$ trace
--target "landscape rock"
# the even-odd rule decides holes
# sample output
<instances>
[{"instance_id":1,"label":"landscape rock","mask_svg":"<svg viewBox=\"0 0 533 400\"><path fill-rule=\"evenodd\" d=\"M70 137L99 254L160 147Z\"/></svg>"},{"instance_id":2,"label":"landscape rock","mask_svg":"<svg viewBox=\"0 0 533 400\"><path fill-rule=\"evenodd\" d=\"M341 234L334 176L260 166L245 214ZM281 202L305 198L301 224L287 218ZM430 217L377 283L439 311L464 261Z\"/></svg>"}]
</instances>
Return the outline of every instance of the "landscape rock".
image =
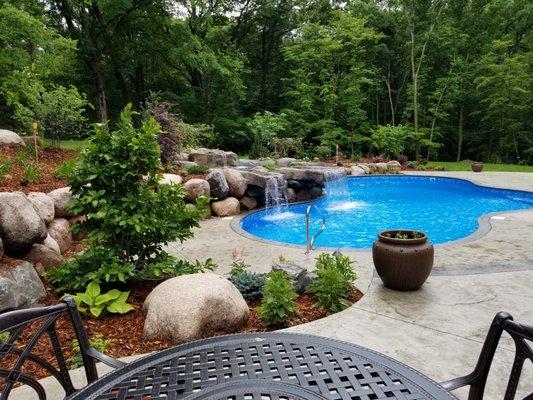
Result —
<instances>
[{"instance_id":1,"label":"landscape rock","mask_svg":"<svg viewBox=\"0 0 533 400\"><path fill-rule=\"evenodd\" d=\"M228 279L213 273L200 273L181 276L169 279L160 284L147 296L143 308L146 315L143 332L145 338L149 340L163 340L168 339L177 344L209 336L221 329L229 332L238 330L247 323L249 312L248 306L240 293Z\"/></svg>"},{"instance_id":2,"label":"landscape rock","mask_svg":"<svg viewBox=\"0 0 533 400\"><path fill-rule=\"evenodd\" d=\"M365 174L369 174L371 170L370 169L368 165L364 164L357 164L357 167L361 168L365 173Z\"/></svg>"},{"instance_id":3,"label":"landscape rock","mask_svg":"<svg viewBox=\"0 0 533 400\"><path fill-rule=\"evenodd\" d=\"M61 254L65 253L72 245L72 235L70 225L68 220L61 218L57 218L52 221L48 227L48 235L54 239L57 243L60 249Z\"/></svg>"},{"instance_id":4,"label":"landscape rock","mask_svg":"<svg viewBox=\"0 0 533 400\"><path fill-rule=\"evenodd\" d=\"M309 288L313 280L307 269L294 264L287 263L283 263L279 262L272 266L272 271L281 270L286 272L290 278L291 283L295 289L298 294L304 294Z\"/></svg>"},{"instance_id":5,"label":"landscape rock","mask_svg":"<svg viewBox=\"0 0 533 400\"><path fill-rule=\"evenodd\" d=\"M245 196L240 199L240 204L244 209L251 210L256 208L258 204L256 199L253 197L249 196Z\"/></svg>"},{"instance_id":6,"label":"landscape rock","mask_svg":"<svg viewBox=\"0 0 533 400\"><path fill-rule=\"evenodd\" d=\"M401 165L398 161L394 160L390 160L392 161L387 162L387 168L388 170L397 172L401 171Z\"/></svg>"},{"instance_id":7,"label":"landscape rock","mask_svg":"<svg viewBox=\"0 0 533 400\"><path fill-rule=\"evenodd\" d=\"M311 188L307 188L296 192L296 201L299 202L306 201L318 198L322 196L323 194L323 190L319 187L313 187Z\"/></svg>"},{"instance_id":8,"label":"landscape rock","mask_svg":"<svg viewBox=\"0 0 533 400\"><path fill-rule=\"evenodd\" d=\"M42 242L46 237L47 233L45 224L27 197L22 192L16 192L10 193L4 192L0 194L0 236L3 240L4 250L7 254L15 253L29 249L32 244Z\"/></svg>"},{"instance_id":9,"label":"landscape rock","mask_svg":"<svg viewBox=\"0 0 533 400\"><path fill-rule=\"evenodd\" d=\"M182 177L179 175L174 174L170 174L164 173L159 181L160 184L180 184L182 181Z\"/></svg>"},{"instance_id":10,"label":"landscape rock","mask_svg":"<svg viewBox=\"0 0 533 400\"><path fill-rule=\"evenodd\" d=\"M288 188L285 189L285 196L287 200L288 203L291 203L296 201L296 193L294 189L288 187Z\"/></svg>"},{"instance_id":11,"label":"landscape rock","mask_svg":"<svg viewBox=\"0 0 533 400\"><path fill-rule=\"evenodd\" d=\"M256 186L260 187L264 189L268 183L271 179L275 179L283 185L287 185L282 175L278 173L253 171L242 171L241 173L246 180L247 184Z\"/></svg>"},{"instance_id":12,"label":"landscape rock","mask_svg":"<svg viewBox=\"0 0 533 400\"><path fill-rule=\"evenodd\" d=\"M337 168L339 167L331 168L314 167L308 168L296 168L288 167L286 168L280 168L279 171L283 176L286 180L313 181L317 184L323 186L330 176L345 174L344 168Z\"/></svg>"},{"instance_id":13,"label":"landscape rock","mask_svg":"<svg viewBox=\"0 0 533 400\"><path fill-rule=\"evenodd\" d=\"M352 176L358 176L365 175L365 171L361 168L358 166L353 166L350 168L350 172Z\"/></svg>"},{"instance_id":14,"label":"landscape rock","mask_svg":"<svg viewBox=\"0 0 533 400\"><path fill-rule=\"evenodd\" d=\"M246 191L247 186L247 182L243 175L239 171L232 169L227 168L223 169L223 173L229 188L229 195L233 197L239 198L243 197Z\"/></svg>"},{"instance_id":15,"label":"landscape rock","mask_svg":"<svg viewBox=\"0 0 533 400\"><path fill-rule=\"evenodd\" d=\"M276 165L280 167L290 167L296 160L297 159L291 158L281 158L276 161Z\"/></svg>"},{"instance_id":16,"label":"landscape rock","mask_svg":"<svg viewBox=\"0 0 533 400\"><path fill-rule=\"evenodd\" d=\"M199 165L195 162L189 161L178 161L177 164L180 168L184 169L188 169L193 167L197 167Z\"/></svg>"},{"instance_id":17,"label":"landscape rock","mask_svg":"<svg viewBox=\"0 0 533 400\"><path fill-rule=\"evenodd\" d=\"M179 161L189 161L189 154L187 153L180 153L176 155L176 159Z\"/></svg>"},{"instance_id":18,"label":"landscape rock","mask_svg":"<svg viewBox=\"0 0 533 400\"><path fill-rule=\"evenodd\" d=\"M61 254L61 249L59 246L59 245L55 239L48 234L42 244L44 245L58 254Z\"/></svg>"},{"instance_id":19,"label":"landscape rock","mask_svg":"<svg viewBox=\"0 0 533 400\"><path fill-rule=\"evenodd\" d=\"M0 269L0 312L11 309L15 309L31 307L46 296L46 292L43 284L33 266L27 262L22 261L17 265L3 265Z\"/></svg>"},{"instance_id":20,"label":"landscape rock","mask_svg":"<svg viewBox=\"0 0 533 400\"><path fill-rule=\"evenodd\" d=\"M207 182L209 183L210 189L210 193L211 197L221 200L227 198L229 191L229 187L224 174L221 169L213 169L206 177Z\"/></svg>"},{"instance_id":21,"label":"landscape rock","mask_svg":"<svg viewBox=\"0 0 533 400\"><path fill-rule=\"evenodd\" d=\"M187 193L186 196L187 200L191 202L195 202L198 197L203 196L210 196L210 186L208 181L201 179L193 178L184 183L184 187Z\"/></svg>"},{"instance_id":22,"label":"landscape rock","mask_svg":"<svg viewBox=\"0 0 533 400\"><path fill-rule=\"evenodd\" d=\"M222 217L237 215L240 213L240 205L239 200L233 197L229 197L224 200L211 203L211 207L213 214L217 216Z\"/></svg>"},{"instance_id":23,"label":"landscape rock","mask_svg":"<svg viewBox=\"0 0 533 400\"><path fill-rule=\"evenodd\" d=\"M24 147L26 146L22 138L16 133L12 131L4 129L0 129L0 148L9 147Z\"/></svg>"},{"instance_id":24,"label":"landscape rock","mask_svg":"<svg viewBox=\"0 0 533 400\"><path fill-rule=\"evenodd\" d=\"M41 137L39 136L29 135L31 136L21 136L22 139L26 145L33 145L37 144L37 146L40 146L41 144Z\"/></svg>"},{"instance_id":25,"label":"landscape rock","mask_svg":"<svg viewBox=\"0 0 533 400\"><path fill-rule=\"evenodd\" d=\"M48 196L51 197L54 203L55 213L55 218L69 218L74 216L68 208L68 204L72 197L72 194L69 187L62 188L56 189L48 193Z\"/></svg>"},{"instance_id":26,"label":"landscape rock","mask_svg":"<svg viewBox=\"0 0 533 400\"><path fill-rule=\"evenodd\" d=\"M236 166L237 155L234 153L216 149L211 149L199 148L201 149L192 150L189 155L189 159L199 165L203 165L212 168L222 167L229 166Z\"/></svg>"},{"instance_id":27,"label":"landscape rock","mask_svg":"<svg viewBox=\"0 0 533 400\"><path fill-rule=\"evenodd\" d=\"M383 162L379 163L374 163L373 165L376 171L379 172L385 172L388 168L387 164Z\"/></svg>"},{"instance_id":28,"label":"landscape rock","mask_svg":"<svg viewBox=\"0 0 533 400\"><path fill-rule=\"evenodd\" d=\"M252 168L258 166L272 166L276 165L274 161L269 159L265 160L245 159L238 159L236 162L236 166L239 167Z\"/></svg>"},{"instance_id":29,"label":"landscape rock","mask_svg":"<svg viewBox=\"0 0 533 400\"><path fill-rule=\"evenodd\" d=\"M22 256L22 260L23 259L30 262L34 265L37 272L43 272L46 268L59 266L64 260L62 256L49 248L43 244L34 244L31 248L29 252Z\"/></svg>"},{"instance_id":30,"label":"landscape rock","mask_svg":"<svg viewBox=\"0 0 533 400\"><path fill-rule=\"evenodd\" d=\"M50 197L44 193L38 192L30 192L27 196L28 200L30 201L40 217L46 223L44 224L48 224L53 220L55 216L55 209L54 200Z\"/></svg>"}]
</instances>

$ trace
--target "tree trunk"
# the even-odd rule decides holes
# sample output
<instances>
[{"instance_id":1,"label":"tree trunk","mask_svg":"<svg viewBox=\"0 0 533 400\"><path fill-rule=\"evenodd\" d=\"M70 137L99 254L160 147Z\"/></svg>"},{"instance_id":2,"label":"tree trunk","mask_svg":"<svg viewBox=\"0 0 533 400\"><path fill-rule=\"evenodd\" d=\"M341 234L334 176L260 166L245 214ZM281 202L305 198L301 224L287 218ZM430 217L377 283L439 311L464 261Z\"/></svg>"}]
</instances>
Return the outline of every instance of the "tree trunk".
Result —
<instances>
[{"instance_id":1,"label":"tree trunk","mask_svg":"<svg viewBox=\"0 0 533 400\"><path fill-rule=\"evenodd\" d=\"M101 68L101 60L99 54L94 54L92 60L91 64L94 76L94 88L95 92L96 104L97 120L102 123L107 120L107 108L105 88L105 82Z\"/></svg>"},{"instance_id":2,"label":"tree trunk","mask_svg":"<svg viewBox=\"0 0 533 400\"><path fill-rule=\"evenodd\" d=\"M416 134L418 131L418 82L417 80L418 76L418 72L415 66L415 43L414 24L411 28L411 68L412 72L413 92L413 110L414 130ZM422 55L419 62L422 60Z\"/></svg>"},{"instance_id":3,"label":"tree trunk","mask_svg":"<svg viewBox=\"0 0 533 400\"><path fill-rule=\"evenodd\" d=\"M459 162L461 158L462 147L463 141L463 131L464 111L464 104L461 104L460 109L459 120L458 135L458 139L457 156L456 161Z\"/></svg>"}]
</instances>

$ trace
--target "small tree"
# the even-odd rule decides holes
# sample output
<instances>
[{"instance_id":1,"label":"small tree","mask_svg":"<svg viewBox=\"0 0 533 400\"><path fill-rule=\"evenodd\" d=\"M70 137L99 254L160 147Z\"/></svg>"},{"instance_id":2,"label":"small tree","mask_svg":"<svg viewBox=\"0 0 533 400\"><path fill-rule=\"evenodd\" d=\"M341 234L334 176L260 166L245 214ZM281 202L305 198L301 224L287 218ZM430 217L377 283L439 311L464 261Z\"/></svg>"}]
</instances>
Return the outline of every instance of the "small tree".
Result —
<instances>
[{"instance_id":1,"label":"small tree","mask_svg":"<svg viewBox=\"0 0 533 400\"><path fill-rule=\"evenodd\" d=\"M180 185L160 184L157 170L161 165L157 135L161 129L153 118L143 122L141 127L137 129L133 126L131 107L129 104L121 114L116 130L110 132L105 126L97 127L95 136L90 145L81 155L74 175L69 181L73 195L71 209L77 215L84 215L86 219L78 224L78 230L87 235L90 245L89 250L62 268L70 269L67 278L85 281L92 280L99 282L124 281L131 277L140 276L147 269L154 270L154 264L167 265L175 261L161 248L169 242L176 240L182 241L192 236L191 228L198 225L201 215L200 209L190 210L185 207L184 192ZM58 277L62 273L55 271L54 275L63 287L69 287L64 278Z\"/></svg>"},{"instance_id":2,"label":"small tree","mask_svg":"<svg viewBox=\"0 0 533 400\"><path fill-rule=\"evenodd\" d=\"M263 157L269 155L269 147L273 145L278 133L284 131L284 124L282 118L270 112L266 111L262 114L257 112L252 119L248 124L248 127L252 135L252 147L250 153L252 157Z\"/></svg>"},{"instance_id":3,"label":"small tree","mask_svg":"<svg viewBox=\"0 0 533 400\"><path fill-rule=\"evenodd\" d=\"M401 125L395 126L387 125L385 126L379 125L374 131L371 136L372 144L383 156L398 156L403 153L405 146L405 140L408 134L408 129Z\"/></svg>"}]
</instances>

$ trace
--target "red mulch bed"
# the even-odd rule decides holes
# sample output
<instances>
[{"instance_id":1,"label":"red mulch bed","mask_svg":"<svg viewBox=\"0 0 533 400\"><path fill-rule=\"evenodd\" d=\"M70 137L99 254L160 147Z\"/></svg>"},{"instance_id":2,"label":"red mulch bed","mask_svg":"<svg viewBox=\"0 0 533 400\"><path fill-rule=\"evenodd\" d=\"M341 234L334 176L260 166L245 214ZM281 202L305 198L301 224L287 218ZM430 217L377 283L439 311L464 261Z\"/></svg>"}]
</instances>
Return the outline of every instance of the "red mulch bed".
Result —
<instances>
[{"instance_id":1,"label":"red mulch bed","mask_svg":"<svg viewBox=\"0 0 533 400\"><path fill-rule=\"evenodd\" d=\"M21 185L21 181L24 177L24 167L20 165L17 156L18 152L23 151L27 149L2 148L0 151L0 159L9 159L11 163L11 169L2 179L0 176L0 192L9 192L20 191L27 193L34 191L37 192L48 192L55 189L67 186L67 182L58 178L54 177L54 172L59 165L65 160L75 158L76 152L72 150L68 150L48 148L39 148L39 160L38 164L39 170L39 177L37 182L30 183L26 186ZM27 161L34 161L33 157L29 156Z\"/></svg>"},{"instance_id":2,"label":"red mulch bed","mask_svg":"<svg viewBox=\"0 0 533 400\"><path fill-rule=\"evenodd\" d=\"M124 315L106 315L98 319L92 318L84 318L84 324L90 336L101 334L105 339L109 339L113 341L105 353L115 358L161 350L172 347L172 343L167 340L144 340L142 334L144 319L142 305L146 297L158 282L145 282L140 284L129 285L130 295L128 302L134 306L136 310ZM315 302L313 295L305 294L297 298L299 312L297 316L290 320L290 325L296 325L305 323L325 317L327 313L324 309L312 307ZM75 336L69 320L65 317L61 317L57 323L57 328L59 339L62 344L67 360L75 353L70 346ZM274 330L263 325L255 308L260 302L259 300L247 301L251 311L247 325L240 330L240 332L261 332ZM48 337L42 337L33 353L38 355L56 366L51 343ZM23 370L28 374L34 377L41 378L48 375L44 370L32 363L26 363ZM49 284L46 288L48 295L42 304L49 305L56 304L61 300ZM26 329L18 345L23 346L30 338L32 331L38 327L38 323L34 323L30 329ZM363 295L360 291L354 288L349 297L351 303L357 302ZM214 332L213 336L223 335L229 332L222 331ZM7 261L5 257L2 261Z\"/></svg>"}]
</instances>

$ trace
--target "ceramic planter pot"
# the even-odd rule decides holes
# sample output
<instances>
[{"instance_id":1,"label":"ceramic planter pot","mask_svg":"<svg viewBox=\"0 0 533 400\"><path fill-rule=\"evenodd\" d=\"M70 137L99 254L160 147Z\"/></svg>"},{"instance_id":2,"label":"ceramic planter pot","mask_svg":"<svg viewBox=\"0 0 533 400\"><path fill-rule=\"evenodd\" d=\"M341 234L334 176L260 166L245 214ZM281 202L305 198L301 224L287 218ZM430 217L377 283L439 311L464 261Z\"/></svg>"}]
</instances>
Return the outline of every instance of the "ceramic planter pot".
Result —
<instances>
[{"instance_id":1,"label":"ceramic planter pot","mask_svg":"<svg viewBox=\"0 0 533 400\"><path fill-rule=\"evenodd\" d=\"M419 289L427 279L433 267L434 253L434 246L429 242L426 233L408 230L389 230L378 233L378 239L373 243L372 252L374 265L379 275L385 286L392 289L404 291L410 291ZM398 236L403 237L407 238L398 238Z\"/></svg>"},{"instance_id":2,"label":"ceramic planter pot","mask_svg":"<svg viewBox=\"0 0 533 400\"><path fill-rule=\"evenodd\" d=\"M471 168L473 172L480 172L482 171L484 166L482 162L474 162L471 164Z\"/></svg>"}]
</instances>

